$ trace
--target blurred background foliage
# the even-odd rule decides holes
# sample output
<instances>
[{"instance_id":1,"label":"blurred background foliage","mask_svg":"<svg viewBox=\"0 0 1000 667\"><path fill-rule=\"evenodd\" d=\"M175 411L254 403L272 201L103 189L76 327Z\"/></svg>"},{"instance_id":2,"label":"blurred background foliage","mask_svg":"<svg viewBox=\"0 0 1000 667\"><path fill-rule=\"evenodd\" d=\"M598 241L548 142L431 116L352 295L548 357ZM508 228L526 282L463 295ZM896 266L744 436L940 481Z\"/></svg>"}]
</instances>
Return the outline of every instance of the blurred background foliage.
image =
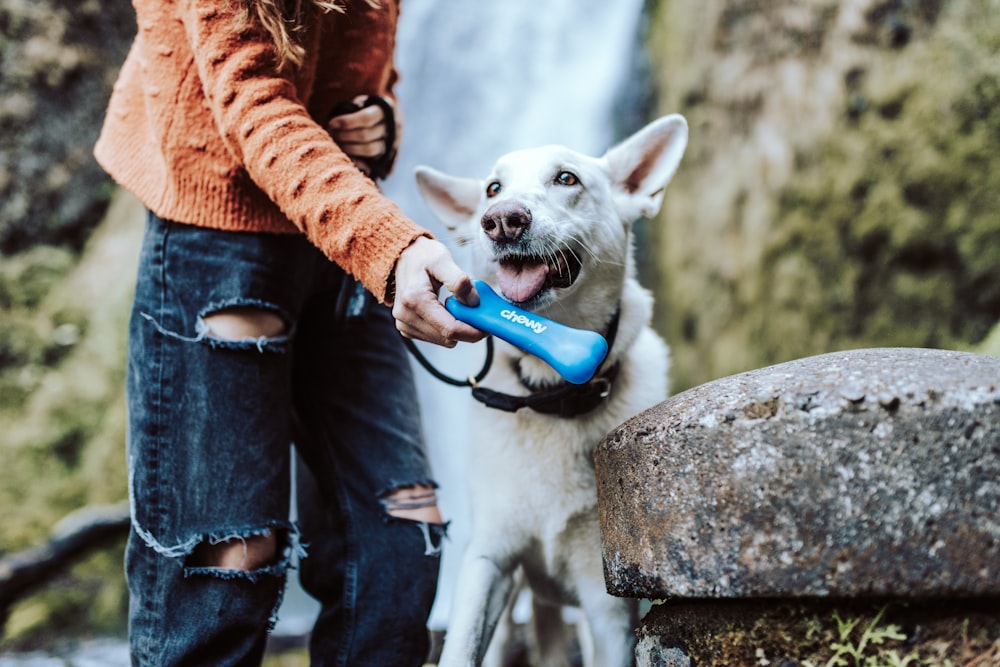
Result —
<instances>
[{"instance_id":1,"label":"blurred background foliage","mask_svg":"<svg viewBox=\"0 0 1000 667\"><path fill-rule=\"evenodd\" d=\"M725 375L802 356L853 347L920 346L1000 352L1000 1L985 0L648 0L645 45L653 76L655 112L683 112L692 126L689 149L658 218L644 225L642 280L657 294L656 327L670 342L674 357L673 387L676 391ZM82 506L112 504L125 498L123 377L126 321L142 213L136 202L115 189L90 157L110 89L135 28L130 4L82 0L0 0L0 457L0 556L38 545L62 516ZM44 590L11 607L0 650L42 647L57 637L123 633L125 595L120 544L92 556Z\"/></svg>"},{"instance_id":2,"label":"blurred background foliage","mask_svg":"<svg viewBox=\"0 0 1000 667\"><path fill-rule=\"evenodd\" d=\"M690 150L668 194L661 224L653 226L656 250L651 280L659 307L656 323L673 347L675 390L736 372L813 354L852 347L911 346L966 349L984 341L1000 315L1000 3L980 0L794 1L711 0L703 3L659 2L648 38L658 76L660 109L685 113L692 125Z\"/></svg>"}]
</instances>

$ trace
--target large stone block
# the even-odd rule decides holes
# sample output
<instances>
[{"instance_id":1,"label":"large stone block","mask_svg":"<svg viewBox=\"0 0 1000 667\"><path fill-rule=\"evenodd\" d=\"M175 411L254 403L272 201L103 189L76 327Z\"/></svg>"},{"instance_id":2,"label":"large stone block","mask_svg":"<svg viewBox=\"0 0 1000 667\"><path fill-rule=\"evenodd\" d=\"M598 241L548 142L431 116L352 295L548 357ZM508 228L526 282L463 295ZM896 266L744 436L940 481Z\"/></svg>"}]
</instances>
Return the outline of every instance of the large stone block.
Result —
<instances>
[{"instance_id":1,"label":"large stone block","mask_svg":"<svg viewBox=\"0 0 1000 667\"><path fill-rule=\"evenodd\" d=\"M624 424L601 442L595 457L608 588L613 594L643 598L956 597L1000 596L1000 359L975 354L921 349L866 349L811 357L717 380L676 395Z\"/></svg>"}]
</instances>

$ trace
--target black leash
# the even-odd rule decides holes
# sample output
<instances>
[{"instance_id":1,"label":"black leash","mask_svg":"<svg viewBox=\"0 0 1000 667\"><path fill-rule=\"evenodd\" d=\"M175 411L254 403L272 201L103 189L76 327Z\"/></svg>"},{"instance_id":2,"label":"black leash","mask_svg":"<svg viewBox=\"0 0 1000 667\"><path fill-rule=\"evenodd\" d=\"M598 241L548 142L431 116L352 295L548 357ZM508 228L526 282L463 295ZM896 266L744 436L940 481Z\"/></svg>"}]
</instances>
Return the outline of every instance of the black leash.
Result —
<instances>
[{"instance_id":1,"label":"black leash","mask_svg":"<svg viewBox=\"0 0 1000 667\"><path fill-rule=\"evenodd\" d=\"M612 386L622 366L617 362L582 385L560 383L551 388L528 386L522 378L521 383L532 393L526 396L519 396L502 393L477 385L489 372L493 358L493 336L488 336L487 341L487 353L483 367L477 375L463 380L452 378L438 371L423 355L411 339L403 338L407 347L424 369L443 382L458 387L471 387L473 397L488 407L510 412L526 407L542 414L553 414L565 418L572 418L594 410L607 400ZM607 337L609 348L613 345L617 332L620 316L620 309L615 312L610 324Z\"/></svg>"},{"instance_id":2,"label":"black leash","mask_svg":"<svg viewBox=\"0 0 1000 667\"><path fill-rule=\"evenodd\" d=\"M492 365L493 355L493 337L489 335L486 339L487 351L483 366L479 373L474 377L470 377L464 380L459 380L450 377L442 373L433 366L423 355L412 340L404 337L404 342L409 350L425 370L429 372L437 379L453 386L460 387L471 387L475 389L479 381L485 378L489 371Z\"/></svg>"}]
</instances>

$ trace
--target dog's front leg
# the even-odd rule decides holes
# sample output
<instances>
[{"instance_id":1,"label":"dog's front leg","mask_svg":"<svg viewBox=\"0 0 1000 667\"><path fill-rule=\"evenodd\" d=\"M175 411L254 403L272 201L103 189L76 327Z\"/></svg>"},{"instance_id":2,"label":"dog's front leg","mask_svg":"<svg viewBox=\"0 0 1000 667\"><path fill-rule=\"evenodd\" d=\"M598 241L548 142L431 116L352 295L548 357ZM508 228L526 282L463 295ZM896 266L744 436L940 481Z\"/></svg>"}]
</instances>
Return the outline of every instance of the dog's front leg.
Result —
<instances>
[{"instance_id":1,"label":"dog's front leg","mask_svg":"<svg viewBox=\"0 0 1000 667\"><path fill-rule=\"evenodd\" d=\"M582 601L584 613L587 619L586 625L590 635L590 655L584 654L584 666L589 667L631 667L634 658L635 642L634 629L638 620L638 605L636 600L614 597L602 592L586 595Z\"/></svg>"},{"instance_id":2,"label":"dog's front leg","mask_svg":"<svg viewBox=\"0 0 1000 667\"><path fill-rule=\"evenodd\" d=\"M464 558L456 584L456 590L439 667L477 667L481 663L499 619L512 592L513 578L510 568L503 568L488 557L470 554Z\"/></svg>"}]
</instances>

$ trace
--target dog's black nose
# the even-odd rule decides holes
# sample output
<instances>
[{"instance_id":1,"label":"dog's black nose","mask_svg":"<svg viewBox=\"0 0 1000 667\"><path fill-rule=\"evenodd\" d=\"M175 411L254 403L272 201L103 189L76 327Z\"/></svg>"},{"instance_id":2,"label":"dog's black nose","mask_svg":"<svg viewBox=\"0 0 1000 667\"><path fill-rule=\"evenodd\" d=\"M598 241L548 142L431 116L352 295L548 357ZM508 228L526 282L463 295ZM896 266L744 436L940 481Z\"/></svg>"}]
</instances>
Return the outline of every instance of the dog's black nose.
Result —
<instances>
[{"instance_id":1,"label":"dog's black nose","mask_svg":"<svg viewBox=\"0 0 1000 667\"><path fill-rule=\"evenodd\" d=\"M531 211L524 205L515 201L508 200L494 204L486 211L481 220L482 228L489 238L495 242L502 243L512 243L518 241L531 223Z\"/></svg>"}]
</instances>

